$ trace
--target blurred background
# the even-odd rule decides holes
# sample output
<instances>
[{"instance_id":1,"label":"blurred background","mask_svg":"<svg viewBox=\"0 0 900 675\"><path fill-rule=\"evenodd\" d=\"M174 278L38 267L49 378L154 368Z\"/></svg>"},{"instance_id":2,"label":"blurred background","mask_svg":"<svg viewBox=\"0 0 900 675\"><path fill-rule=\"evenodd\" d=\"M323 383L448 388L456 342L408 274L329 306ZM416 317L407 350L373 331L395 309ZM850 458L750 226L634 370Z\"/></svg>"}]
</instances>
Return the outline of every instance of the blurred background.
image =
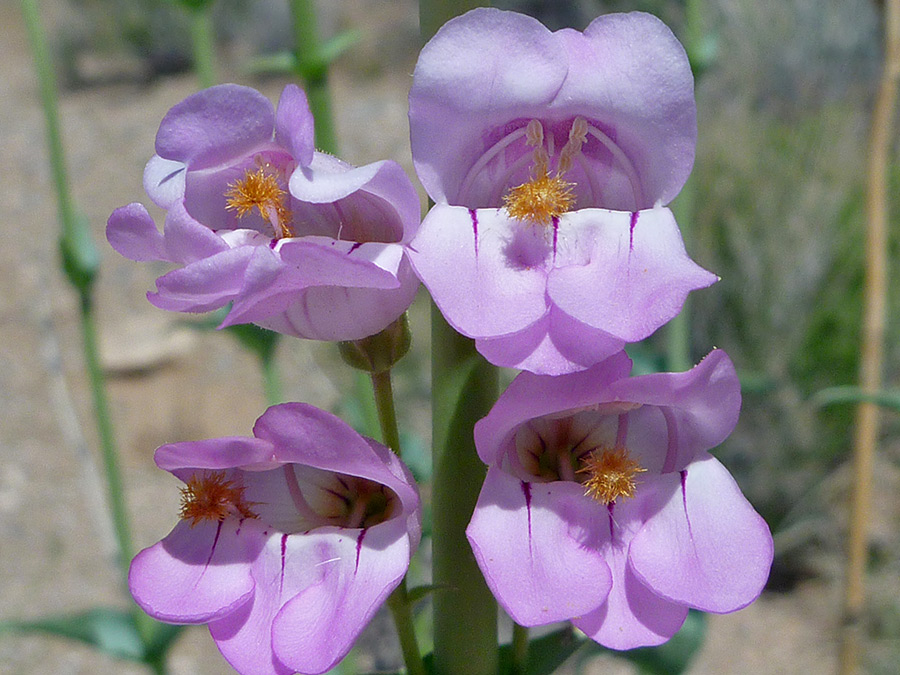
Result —
<instances>
[{"instance_id":1,"label":"blurred background","mask_svg":"<svg viewBox=\"0 0 900 675\"><path fill-rule=\"evenodd\" d=\"M848 503L853 405L816 403L816 392L857 380L862 306L866 142L881 59L881 13L872 0L707 0L695 17L677 0L498 0L494 5L533 14L552 27L583 27L602 12L640 9L658 14L690 48L697 77L699 140L694 173L677 209L689 253L723 280L691 296L689 355L694 362L715 346L730 353L743 380L744 406L738 429L716 452L775 533L776 559L768 590L757 603L733 615L710 617L705 641L688 673L830 673L836 666ZM169 531L178 511L177 480L153 467L152 452L162 442L247 433L266 404L255 359L232 339L151 307L143 296L166 267L125 261L105 244L104 225L113 208L145 198L140 179L160 120L169 108L196 89L185 9L165 0L44 0L39 7L53 46L65 147L74 197L89 218L103 260L96 290L101 342L137 547L150 546ZM37 84L18 2L0 3L0 156L3 217L0 244L0 619L30 618L102 605L124 606L96 452L97 445L80 343L77 297L66 284L58 265L58 226ZM405 102L419 45L415 0L334 0L318 2L322 38L356 30L356 40L332 66L330 84L340 155L356 165L391 157L412 173ZM870 528L864 663L867 673L896 673L900 657L900 419L884 412ZM216 0L213 6L219 80L253 85L274 100L289 78L252 73L255 60L291 47L288 12L284 0ZM358 415L352 378L330 345L284 340L277 357L287 399L309 402L352 419ZM0 673L143 673L144 669L54 637L0 634ZM412 310L414 347L397 376L398 409L420 476L429 472L428 298L420 297ZM170 657L171 671L179 674L228 672L204 628L186 630ZM390 623L375 621L354 658L361 669L396 666ZM894 284L889 295L884 386L900 385L900 300ZM642 368L662 365L668 337L662 332L634 351ZM584 672L636 672L633 666L602 656L602 663L584 663ZM891 151L890 195L900 195L900 165ZM897 227L890 237L890 266L899 271Z\"/></svg>"}]
</instances>

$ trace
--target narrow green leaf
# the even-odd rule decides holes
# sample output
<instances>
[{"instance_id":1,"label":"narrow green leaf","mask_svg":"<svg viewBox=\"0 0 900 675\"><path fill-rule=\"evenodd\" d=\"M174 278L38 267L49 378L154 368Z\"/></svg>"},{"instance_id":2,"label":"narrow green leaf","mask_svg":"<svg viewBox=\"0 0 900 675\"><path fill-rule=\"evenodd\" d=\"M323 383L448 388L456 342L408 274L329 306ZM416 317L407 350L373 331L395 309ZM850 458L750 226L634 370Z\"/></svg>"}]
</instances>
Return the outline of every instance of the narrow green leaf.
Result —
<instances>
[{"instance_id":1,"label":"narrow green leaf","mask_svg":"<svg viewBox=\"0 0 900 675\"><path fill-rule=\"evenodd\" d=\"M323 44L318 55L318 60L320 64L328 66L342 54L358 42L362 35L360 31L356 30L349 30L338 34Z\"/></svg>"},{"instance_id":2,"label":"narrow green leaf","mask_svg":"<svg viewBox=\"0 0 900 675\"><path fill-rule=\"evenodd\" d=\"M810 399L813 404L820 407L836 404L870 402L887 409L900 412L900 391L894 389L882 390L873 393L869 393L856 386L834 386L819 391Z\"/></svg>"},{"instance_id":3,"label":"narrow green leaf","mask_svg":"<svg viewBox=\"0 0 900 675\"><path fill-rule=\"evenodd\" d=\"M408 591L408 602L411 606L424 599L430 594L447 588L446 586L431 584L416 586Z\"/></svg>"},{"instance_id":4,"label":"narrow green leaf","mask_svg":"<svg viewBox=\"0 0 900 675\"><path fill-rule=\"evenodd\" d=\"M153 636L149 644L145 647L135 623L133 612L124 609L94 608L83 612L32 620L12 620L0 622L0 633L40 633L79 641L117 658L144 663L154 662L167 652L184 627L154 622Z\"/></svg>"},{"instance_id":5,"label":"narrow green leaf","mask_svg":"<svg viewBox=\"0 0 900 675\"><path fill-rule=\"evenodd\" d=\"M295 55L291 52L279 52L274 54L258 57L251 59L247 68L248 74L279 74L296 72L298 68L298 61Z\"/></svg>"}]
</instances>

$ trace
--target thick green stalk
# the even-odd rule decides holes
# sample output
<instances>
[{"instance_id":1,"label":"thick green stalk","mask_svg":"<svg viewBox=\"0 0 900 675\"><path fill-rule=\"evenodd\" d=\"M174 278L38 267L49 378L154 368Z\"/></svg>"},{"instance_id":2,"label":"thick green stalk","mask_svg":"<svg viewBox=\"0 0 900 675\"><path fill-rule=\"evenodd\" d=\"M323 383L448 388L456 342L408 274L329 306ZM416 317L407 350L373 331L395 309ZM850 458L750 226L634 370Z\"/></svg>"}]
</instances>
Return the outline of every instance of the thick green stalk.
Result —
<instances>
[{"instance_id":1,"label":"thick green stalk","mask_svg":"<svg viewBox=\"0 0 900 675\"><path fill-rule=\"evenodd\" d=\"M197 76L201 88L208 88L218 83L215 65L216 60L215 47L215 34L212 13L212 3L207 3L195 8L187 8L190 16L190 29L192 46L194 70Z\"/></svg>"},{"instance_id":2,"label":"thick green stalk","mask_svg":"<svg viewBox=\"0 0 900 675\"><path fill-rule=\"evenodd\" d=\"M511 650L511 675L525 675L527 670L529 639L529 629L513 622L513 628Z\"/></svg>"},{"instance_id":3,"label":"thick green stalk","mask_svg":"<svg viewBox=\"0 0 900 675\"><path fill-rule=\"evenodd\" d=\"M498 371L476 352L473 342L455 332L444 320L436 306L432 306L433 512L432 532L433 582L440 589L434 593L434 672L438 675L495 675L498 667L497 629L497 605L483 579L465 535L465 531L474 509L486 471L474 447L473 430L475 422L486 415L495 401L498 390Z\"/></svg>"},{"instance_id":4,"label":"thick green stalk","mask_svg":"<svg viewBox=\"0 0 900 675\"><path fill-rule=\"evenodd\" d=\"M335 155L338 149L331 110L331 101L328 86L328 64L322 56L314 0L290 0L297 74L302 80L315 121L315 132L316 148Z\"/></svg>"}]
</instances>

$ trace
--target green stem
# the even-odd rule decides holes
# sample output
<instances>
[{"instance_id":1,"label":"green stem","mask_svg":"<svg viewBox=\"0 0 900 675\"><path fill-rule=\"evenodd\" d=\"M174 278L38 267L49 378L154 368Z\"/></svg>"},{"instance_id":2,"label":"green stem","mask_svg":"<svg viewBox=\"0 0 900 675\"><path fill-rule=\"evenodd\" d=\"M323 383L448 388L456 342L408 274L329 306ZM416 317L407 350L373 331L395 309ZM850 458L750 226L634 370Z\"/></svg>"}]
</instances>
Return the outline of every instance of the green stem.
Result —
<instances>
[{"instance_id":1,"label":"green stem","mask_svg":"<svg viewBox=\"0 0 900 675\"><path fill-rule=\"evenodd\" d=\"M283 402L283 394L280 373L277 368L275 356L275 349L260 358L260 363L263 374L263 382L266 401L268 405L275 405Z\"/></svg>"},{"instance_id":2,"label":"green stem","mask_svg":"<svg viewBox=\"0 0 900 675\"><path fill-rule=\"evenodd\" d=\"M425 675L425 668L417 642L412 615L407 593L405 578L389 597L387 604L391 611L398 634L402 652L408 675ZM399 433L393 396L390 370L371 374L373 392L383 441L400 457L401 451Z\"/></svg>"},{"instance_id":3,"label":"green stem","mask_svg":"<svg viewBox=\"0 0 900 675\"><path fill-rule=\"evenodd\" d=\"M189 8L188 12L190 16L190 30L192 46L194 69L201 88L209 88L217 83L216 67L215 33L212 15L212 3L195 8Z\"/></svg>"},{"instance_id":4,"label":"green stem","mask_svg":"<svg viewBox=\"0 0 900 675\"><path fill-rule=\"evenodd\" d=\"M426 671L419 649L415 632L405 578L388 598L387 604L392 614L397 631L403 657L407 671L407 675L425 675Z\"/></svg>"},{"instance_id":5,"label":"green stem","mask_svg":"<svg viewBox=\"0 0 900 675\"><path fill-rule=\"evenodd\" d=\"M64 238L74 236L70 230L74 228L75 214L70 194L60 130L55 76L47 42L41 23L36 0L22 0L22 8L29 40L38 76L41 101L45 119L48 149L53 181L56 191L60 221L62 225Z\"/></svg>"},{"instance_id":6,"label":"green stem","mask_svg":"<svg viewBox=\"0 0 900 675\"><path fill-rule=\"evenodd\" d=\"M330 94L328 88L328 65L322 57L314 0L289 0L295 44L295 57L298 76L302 79L304 87L315 122L315 139L317 148L331 154L336 154L338 149L333 122Z\"/></svg>"},{"instance_id":7,"label":"green stem","mask_svg":"<svg viewBox=\"0 0 900 675\"><path fill-rule=\"evenodd\" d=\"M91 389L109 502L118 549L118 563L123 575L123 582L127 588L127 572L129 563L134 556L134 552L125 499L118 452L109 408L106 385L98 350L96 328L90 294L83 293L81 299L81 322L85 361ZM146 645L151 640L154 629L154 621L133 604L133 615L139 632Z\"/></svg>"},{"instance_id":8,"label":"green stem","mask_svg":"<svg viewBox=\"0 0 900 675\"><path fill-rule=\"evenodd\" d=\"M48 148L62 231L61 238L64 267L69 279L78 288L80 299L80 319L86 368L90 384L107 489L118 553L118 562L126 588L128 563L134 555L116 444L109 409L104 376L100 362L92 298L92 288L97 262L87 222L78 217L70 192L59 122L56 82L46 36L43 30L36 0L22 0L22 9L39 81L40 94L45 117ZM153 621L134 604L133 609L137 627L145 644L149 644L153 630Z\"/></svg>"},{"instance_id":9,"label":"green stem","mask_svg":"<svg viewBox=\"0 0 900 675\"><path fill-rule=\"evenodd\" d=\"M433 522L433 583L441 589L434 596L434 671L437 675L494 675L498 668L497 631L497 605L482 577L465 535L465 530L473 512L487 470L477 455L473 438L474 423L486 415L495 401L498 390L498 371L475 351L474 342L453 331L433 304L432 309Z\"/></svg>"},{"instance_id":10,"label":"green stem","mask_svg":"<svg viewBox=\"0 0 900 675\"><path fill-rule=\"evenodd\" d=\"M529 640L529 633L528 628L513 622L512 645L511 644L512 653L510 675L524 675L527 671L527 667Z\"/></svg>"},{"instance_id":11,"label":"green stem","mask_svg":"<svg viewBox=\"0 0 900 675\"><path fill-rule=\"evenodd\" d=\"M382 440L388 446L399 456L401 455L400 439L393 396L391 377L391 371L387 370L377 373L371 373L372 384L379 424L382 432Z\"/></svg>"}]
</instances>

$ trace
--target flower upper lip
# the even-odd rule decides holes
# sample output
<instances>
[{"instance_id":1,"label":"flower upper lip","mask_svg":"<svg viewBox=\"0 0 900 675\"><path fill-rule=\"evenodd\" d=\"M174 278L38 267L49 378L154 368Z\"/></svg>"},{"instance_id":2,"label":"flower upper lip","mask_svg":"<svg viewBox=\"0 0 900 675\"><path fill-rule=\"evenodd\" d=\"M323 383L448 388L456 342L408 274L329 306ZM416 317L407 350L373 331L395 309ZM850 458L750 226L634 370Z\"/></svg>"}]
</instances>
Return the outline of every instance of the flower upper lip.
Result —
<instances>
[{"instance_id":1,"label":"flower upper lip","mask_svg":"<svg viewBox=\"0 0 900 675\"><path fill-rule=\"evenodd\" d=\"M522 128L536 118L552 129L562 123L566 134L573 119L582 115L592 127L591 144L602 154L603 195L591 205L622 210L641 209L668 202L678 193L692 167L696 137L696 109L693 97L693 79L686 53L667 27L653 16L641 13L602 15L582 32L567 29L553 33L533 19L510 12L480 8L454 20L441 29L420 54L409 97L411 141L416 170L429 195L436 201L476 208L499 206L499 196L474 181L480 159L499 142L521 145ZM454 138L454 152L447 152L446 138Z\"/></svg>"}]
</instances>

